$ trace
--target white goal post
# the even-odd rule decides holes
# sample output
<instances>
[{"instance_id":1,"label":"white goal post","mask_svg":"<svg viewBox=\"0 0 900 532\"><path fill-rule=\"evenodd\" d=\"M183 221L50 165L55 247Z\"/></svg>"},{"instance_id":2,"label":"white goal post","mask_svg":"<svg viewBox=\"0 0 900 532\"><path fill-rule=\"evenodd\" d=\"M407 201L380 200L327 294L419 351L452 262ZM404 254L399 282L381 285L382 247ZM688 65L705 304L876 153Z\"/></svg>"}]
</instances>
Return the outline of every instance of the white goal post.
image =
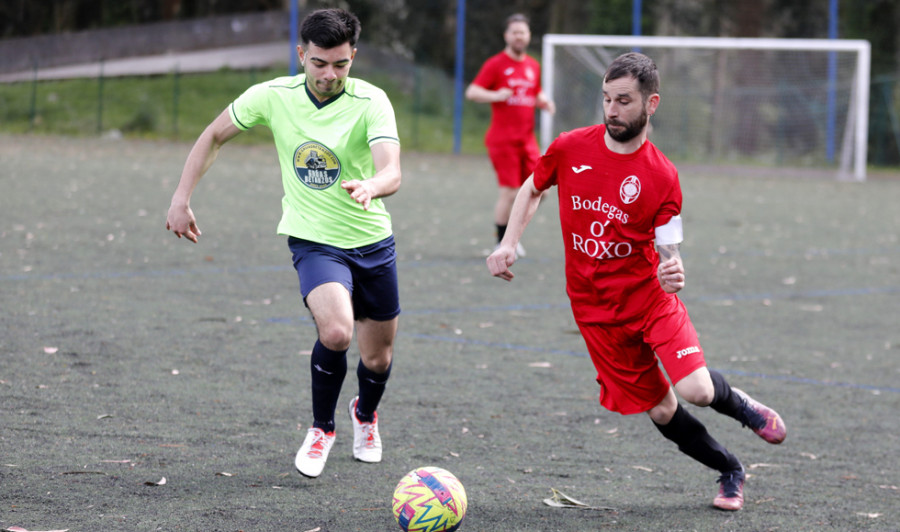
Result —
<instances>
[{"instance_id":1,"label":"white goal post","mask_svg":"<svg viewBox=\"0 0 900 532\"><path fill-rule=\"evenodd\" d=\"M673 159L710 163L772 167L791 167L833 170L841 178L862 181L866 179L870 61L871 52L869 41L831 39L720 38L546 34L543 38L542 82L545 93L556 102L557 114L541 113L540 138L544 150L560 132L602 122L601 78L610 62L621 53L638 49L653 58L660 70L662 103L652 120L651 140Z\"/></svg>"}]
</instances>

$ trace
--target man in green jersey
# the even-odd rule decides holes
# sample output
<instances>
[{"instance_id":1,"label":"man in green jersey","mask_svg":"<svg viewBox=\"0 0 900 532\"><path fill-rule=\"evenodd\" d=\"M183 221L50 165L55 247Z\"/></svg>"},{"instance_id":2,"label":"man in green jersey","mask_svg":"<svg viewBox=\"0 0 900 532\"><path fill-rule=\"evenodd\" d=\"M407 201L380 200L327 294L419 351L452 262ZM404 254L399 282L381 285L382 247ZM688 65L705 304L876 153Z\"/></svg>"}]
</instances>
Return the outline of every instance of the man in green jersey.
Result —
<instances>
[{"instance_id":1,"label":"man in green jersey","mask_svg":"<svg viewBox=\"0 0 900 532\"><path fill-rule=\"evenodd\" d=\"M298 56L305 72L297 76L277 78L250 87L208 126L191 149L168 212L167 229L196 243L201 233L189 204L194 188L213 162L220 147L236 135L256 125L268 126L273 132L284 186L283 213L277 232L287 237L300 282L301 294L315 321L318 335L311 357L313 423L294 460L298 472L309 477L320 476L335 438L335 410L347 368L347 356L355 326L360 356L357 372L360 393L350 401L349 412L354 430L353 457L362 462L380 462L382 454L376 412L390 374L394 344L400 311L391 219L381 199L396 192L401 184L400 148L393 108L383 91L361 80L348 77L360 31L360 21L352 14L338 8L312 11L301 23Z\"/></svg>"}]
</instances>

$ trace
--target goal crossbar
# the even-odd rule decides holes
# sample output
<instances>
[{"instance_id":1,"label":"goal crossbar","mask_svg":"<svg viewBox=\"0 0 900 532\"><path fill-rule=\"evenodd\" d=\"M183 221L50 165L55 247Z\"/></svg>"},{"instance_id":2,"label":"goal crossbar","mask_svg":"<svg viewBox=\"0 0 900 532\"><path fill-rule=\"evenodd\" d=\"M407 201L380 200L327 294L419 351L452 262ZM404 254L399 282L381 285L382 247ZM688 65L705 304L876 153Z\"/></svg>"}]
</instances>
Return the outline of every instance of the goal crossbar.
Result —
<instances>
[{"instance_id":1,"label":"goal crossbar","mask_svg":"<svg viewBox=\"0 0 900 532\"><path fill-rule=\"evenodd\" d=\"M740 50L774 50L840 52L852 52L856 54L857 61L852 88L851 112L848 118L848 126L852 126L853 180L865 181L868 135L869 84L871 56L871 47L869 41L844 39L794 39L758 38L635 36L547 34L543 38L542 56L544 80L552 80L556 46L604 46L636 49L650 48L691 48L721 50L731 49ZM544 110L541 119L540 136L542 145L545 149L553 139L552 116ZM551 99L557 99L553 92L553 83L545 82L544 90ZM850 135L850 127L845 134ZM842 168L848 173L850 168Z\"/></svg>"}]
</instances>

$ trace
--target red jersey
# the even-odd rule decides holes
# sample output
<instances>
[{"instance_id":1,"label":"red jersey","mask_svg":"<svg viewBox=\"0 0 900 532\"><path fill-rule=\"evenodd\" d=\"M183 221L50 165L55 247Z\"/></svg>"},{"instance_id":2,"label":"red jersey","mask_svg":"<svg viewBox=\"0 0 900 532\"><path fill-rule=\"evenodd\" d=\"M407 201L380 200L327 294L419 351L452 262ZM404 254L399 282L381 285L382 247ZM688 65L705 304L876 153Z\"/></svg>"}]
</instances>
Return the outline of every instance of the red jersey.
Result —
<instances>
[{"instance_id":1,"label":"red jersey","mask_svg":"<svg viewBox=\"0 0 900 532\"><path fill-rule=\"evenodd\" d=\"M595 125L560 134L540 159L534 171L534 185L541 191L557 184L561 227L565 247L567 290L576 320L581 323L624 323L639 317L658 300L676 296L664 293L657 279L658 255L653 244L655 227L663 225L680 213L682 196L676 167L648 140L634 153L624 155L609 151L604 141L605 125Z\"/></svg>"},{"instance_id":2,"label":"red jersey","mask_svg":"<svg viewBox=\"0 0 900 532\"><path fill-rule=\"evenodd\" d=\"M472 83L486 89L493 90L508 88L513 89L513 95L505 101L492 103L492 120L486 134L485 140L487 144L509 141L520 141L534 136L536 96L541 92L541 77L539 63L527 54L521 61L515 60L505 52L501 52L487 59Z\"/></svg>"}]
</instances>

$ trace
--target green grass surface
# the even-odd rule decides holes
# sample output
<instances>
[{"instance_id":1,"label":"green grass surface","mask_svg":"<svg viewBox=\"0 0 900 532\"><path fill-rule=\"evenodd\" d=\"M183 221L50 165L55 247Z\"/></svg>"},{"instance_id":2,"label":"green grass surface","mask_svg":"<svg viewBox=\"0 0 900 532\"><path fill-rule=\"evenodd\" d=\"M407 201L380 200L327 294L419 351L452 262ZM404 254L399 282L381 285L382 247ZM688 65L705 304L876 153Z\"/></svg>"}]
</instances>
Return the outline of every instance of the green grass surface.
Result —
<instances>
[{"instance_id":1,"label":"green grass surface","mask_svg":"<svg viewBox=\"0 0 900 532\"><path fill-rule=\"evenodd\" d=\"M31 82L0 84L0 132L95 136L99 134L120 135L131 138L193 141L202 129L250 85L286 74L286 67L267 70L239 71L223 70L211 73ZM454 140L452 82L441 73L422 68L416 80L410 82L375 71L355 70L353 74L376 84L388 92L394 106L402 142L408 150L452 153ZM490 106L466 103L460 147L467 153L484 153L483 138L490 116ZM272 136L266 128L257 128L239 138L241 143L266 143Z\"/></svg>"},{"instance_id":2,"label":"green grass surface","mask_svg":"<svg viewBox=\"0 0 900 532\"><path fill-rule=\"evenodd\" d=\"M599 408L593 371L568 309L555 201L544 202L524 237L528 255L513 266L518 277L510 284L489 277L483 255L493 245L494 174L484 156L405 154L403 188L387 201L395 223L403 310L393 375L379 414L386 455L380 465L359 464L351 458L351 425L342 408L356 392L352 372L345 382L337 424L338 438L322 478L307 480L293 470L293 457L310 421L308 354L316 333L301 302L285 239L273 235L280 213L280 179L272 147L228 145L191 202L204 235L196 246L164 230L165 214L190 143L0 135L0 182L3 188L0 228L0 528L84 531L393 531L390 497L398 478L416 466L437 465L456 473L467 489L471 508L460 531L899 530L900 498L897 294L900 290L900 180L878 178L861 185L778 176L739 179L699 168L682 168L688 283L682 295L698 329L711 367L782 414L790 430L784 444L774 447L709 409L689 408L748 468L745 509L735 514L712 509L717 474L683 456L659 435L645 415L622 417ZM603 511L556 510L541 503L553 487Z\"/></svg>"}]
</instances>

